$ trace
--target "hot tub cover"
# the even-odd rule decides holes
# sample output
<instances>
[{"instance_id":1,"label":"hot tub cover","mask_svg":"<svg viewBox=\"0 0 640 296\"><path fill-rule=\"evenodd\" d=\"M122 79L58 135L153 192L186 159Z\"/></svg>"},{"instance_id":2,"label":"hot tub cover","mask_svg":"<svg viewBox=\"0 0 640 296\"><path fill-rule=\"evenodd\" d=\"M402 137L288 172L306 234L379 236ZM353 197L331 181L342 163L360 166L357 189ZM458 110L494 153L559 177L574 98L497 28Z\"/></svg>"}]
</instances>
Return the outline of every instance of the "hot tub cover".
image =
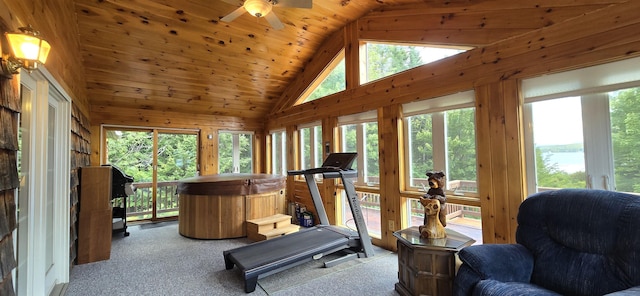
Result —
<instances>
[{"instance_id":1,"label":"hot tub cover","mask_svg":"<svg viewBox=\"0 0 640 296\"><path fill-rule=\"evenodd\" d=\"M220 174L199 176L180 180L177 189L177 194L200 195L250 195L276 191L284 189L286 181L286 176L270 174L247 174L236 173L232 174Z\"/></svg>"}]
</instances>

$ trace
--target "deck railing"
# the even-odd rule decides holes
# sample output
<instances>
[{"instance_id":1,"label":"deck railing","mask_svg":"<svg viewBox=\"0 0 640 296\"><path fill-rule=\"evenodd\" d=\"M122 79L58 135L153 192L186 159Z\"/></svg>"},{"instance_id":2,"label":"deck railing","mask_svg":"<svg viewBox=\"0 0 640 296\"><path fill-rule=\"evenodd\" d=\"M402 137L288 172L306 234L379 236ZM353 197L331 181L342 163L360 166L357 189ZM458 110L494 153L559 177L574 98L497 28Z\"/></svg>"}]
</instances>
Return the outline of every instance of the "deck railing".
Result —
<instances>
[{"instance_id":1,"label":"deck railing","mask_svg":"<svg viewBox=\"0 0 640 296\"><path fill-rule=\"evenodd\" d=\"M153 209L152 188L152 182L140 182L132 184L135 189L133 195L128 196L126 205L127 219L130 221L148 219L152 218ZM178 181L167 181L163 182L158 182L157 196L156 201L156 213L158 217L163 217L178 216L178 206L179 208L177 190Z\"/></svg>"},{"instance_id":2,"label":"deck railing","mask_svg":"<svg viewBox=\"0 0 640 296\"><path fill-rule=\"evenodd\" d=\"M447 210L447 219L461 218L480 219L481 215L479 207L461 205L457 204L447 203L445 206ZM357 195L363 208L380 209L380 195L376 193L361 192L357 192ZM411 216L416 217L424 217L424 207L418 202L410 202L411 208Z\"/></svg>"},{"instance_id":3,"label":"deck railing","mask_svg":"<svg viewBox=\"0 0 640 296\"><path fill-rule=\"evenodd\" d=\"M127 219L130 221L148 219L152 218L153 203L152 200L152 182L139 182L133 184L134 189L134 194L127 198ZM178 181L167 181L163 182L158 182L157 201L157 208L156 212L159 217L164 217L177 216L179 204L178 200L177 189ZM475 219L480 219L480 210L476 207L472 207L455 204L447 203L447 218L452 219L458 217L463 217ZM363 208L380 210L380 196L378 193L362 192L357 192L357 196ZM423 217L424 208L417 202L411 202L411 216ZM471 181L456 181L464 184L457 184L471 189L475 183L471 184Z\"/></svg>"}]
</instances>

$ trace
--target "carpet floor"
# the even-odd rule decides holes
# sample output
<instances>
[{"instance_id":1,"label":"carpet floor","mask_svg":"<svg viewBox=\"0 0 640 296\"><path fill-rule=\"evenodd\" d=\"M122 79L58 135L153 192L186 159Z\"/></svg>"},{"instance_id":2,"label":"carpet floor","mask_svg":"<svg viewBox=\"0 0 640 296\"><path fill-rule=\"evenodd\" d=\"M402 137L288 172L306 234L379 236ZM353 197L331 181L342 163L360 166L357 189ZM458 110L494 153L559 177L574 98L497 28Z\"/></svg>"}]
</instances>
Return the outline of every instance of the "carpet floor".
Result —
<instances>
[{"instance_id":1,"label":"carpet floor","mask_svg":"<svg viewBox=\"0 0 640 296\"><path fill-rule=\"evenodd\" d=\"M244 291L244 281L237 268L226 270L222 253L226 250L245 245L252 242L246 238L218 240L199 240L186 238L178 234L178 222L161 222L163 223L129 226L130 236L124 237L120 234L114 234L110 260L73 266L70 275L70 281L66 289L66 296L128 295L247 295ZM398 264L396 253L375 247L376 256L351 260L330 268L322 268L323 262L336 257L332 255L259 279L256 291L250 295L346 295L398 295L394 290L394 285L397 281Z\"/></svg>"}]
</instances>

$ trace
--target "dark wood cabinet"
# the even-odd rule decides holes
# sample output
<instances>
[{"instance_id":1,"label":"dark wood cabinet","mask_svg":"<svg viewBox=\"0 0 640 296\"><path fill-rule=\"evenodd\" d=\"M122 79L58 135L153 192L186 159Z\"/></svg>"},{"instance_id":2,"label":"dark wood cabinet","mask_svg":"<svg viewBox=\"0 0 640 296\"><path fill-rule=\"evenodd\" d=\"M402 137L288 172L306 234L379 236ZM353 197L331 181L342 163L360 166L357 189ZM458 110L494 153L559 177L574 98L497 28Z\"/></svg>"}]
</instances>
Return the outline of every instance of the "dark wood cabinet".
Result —
<instances>
[{"instance_id":1,"label":"dark wood cabinet","mask_svg":"<svg viewBox=\"0 0 640 296\"><path fill-rule=\"evenodd\" d=\"M80 168L79 205L77 255L77 264L81 264L110 259L112 231L111 181L112 177L111 166L91 166Z\"/></svg>"},{"instance_id":2,"label":"dark wood cabinet","mask_svg":"<svg viewBox=\"0 0 640 296\"><path fill-rule=\"evenodd\" d=\"M398 275L399 280L394 289L403 296L412 295L420 295L443 296L452 295L453 283L456 270L456 255L459 250L474 243L474 240L449 228L445 228L448 237L439 239L427 239L420 237L419 227L412 227L393 233L397 240L399 270Z\"/></svg>"}]
</instances>

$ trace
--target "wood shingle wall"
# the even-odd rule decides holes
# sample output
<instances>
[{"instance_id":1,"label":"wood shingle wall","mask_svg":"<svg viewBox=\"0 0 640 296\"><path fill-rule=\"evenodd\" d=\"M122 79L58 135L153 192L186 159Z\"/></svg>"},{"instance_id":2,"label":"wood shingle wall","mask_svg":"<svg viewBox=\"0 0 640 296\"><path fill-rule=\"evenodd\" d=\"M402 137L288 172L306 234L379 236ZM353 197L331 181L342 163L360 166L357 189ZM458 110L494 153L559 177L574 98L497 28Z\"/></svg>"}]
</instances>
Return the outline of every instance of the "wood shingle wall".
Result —
<instances>
[{"instance_id":1,"label":"wood shingle wall","mask_svg":"<svg viewBox=\"0 0 640 296\"><path fill-rule=\"evenodd\" d=\"M80 111L77 105L73 104L72 108L71 129L71 145L70 168L71 169L70 182L70 266L73 266L77 253L77 224L78 210L77 206L78 200L79 172L79 168L90 165L90 157L91 151L90 138L91 134L89 129L90 125L88 118Z\"/></svg>"},{"instance_id":2,"label":"wood shingle wall","mask_svg":"<svg viewBox=\"0 0 640 296\"><path fill-rule=\"evenodd\" d=\"M13 247L13 238L12 233L16 226L16 207L15 190L19 185L17 162L18 140L17 134L18 128L18 121L21 106L19 94L19 82L17 78L11 79L0 77L0 280L0 295L5 295L9 296L14 295L12 275L12 271L16 266Z\"/></svg>"}]
</instances>

